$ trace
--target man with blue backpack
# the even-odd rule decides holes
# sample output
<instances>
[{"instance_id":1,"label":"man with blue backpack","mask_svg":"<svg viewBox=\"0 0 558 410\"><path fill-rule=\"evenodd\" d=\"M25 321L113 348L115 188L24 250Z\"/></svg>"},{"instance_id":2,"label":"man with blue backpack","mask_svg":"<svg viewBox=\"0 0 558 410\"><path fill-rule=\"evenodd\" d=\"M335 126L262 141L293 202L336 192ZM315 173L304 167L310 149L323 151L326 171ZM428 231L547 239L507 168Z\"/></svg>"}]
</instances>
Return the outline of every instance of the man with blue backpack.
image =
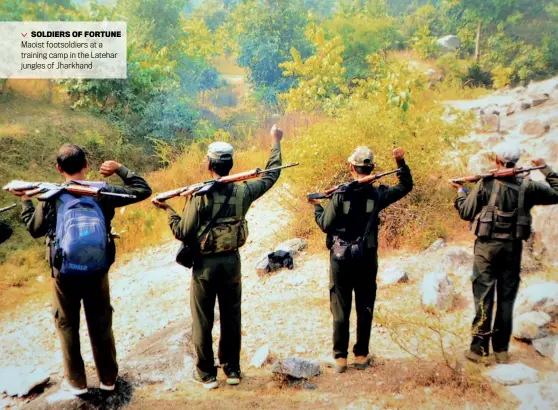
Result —
<instances>
[{"instance_id":1,"label":"man with blue backpack","mask_svg":"<svg viewBox=\"0 0 558 410\"><path fill-rule=\"evenodd\" d=\"M124 183L124 187L114 186L103 183L86 181L88 164L84 150L75 145L65 144L60 149L57 156L57 168L68 183L99 188L101 194L92 197L63 191L35 207L29 197L22 191L10 191L23 199L22 218L33 238L47 237L53 281L53 313L62 348L65 374L64 389L75 395L88 393L84 364L81 354L79 333L80 307L83 302L94 358L102 390L109 391L114 390L118 372L115 344L112 328L112 317L113 311L110 301L108 272L115 259L115 246L111 234L111 222L115 214L115 208L132 204L148 198L152 192L146 181L115 161L107 161L102 164L100 171L105 178L117 173Z\"/></svg>"}]
</instances>

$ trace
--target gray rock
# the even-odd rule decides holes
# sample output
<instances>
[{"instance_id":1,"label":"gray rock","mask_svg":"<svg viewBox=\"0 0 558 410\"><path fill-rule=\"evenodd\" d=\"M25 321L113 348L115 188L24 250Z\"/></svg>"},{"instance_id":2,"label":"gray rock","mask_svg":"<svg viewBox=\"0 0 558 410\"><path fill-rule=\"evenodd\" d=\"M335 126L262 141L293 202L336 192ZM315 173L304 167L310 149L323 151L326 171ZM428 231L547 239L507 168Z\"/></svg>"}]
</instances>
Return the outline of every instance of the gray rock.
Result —
<instances>
[{"instance_id":1,"label":"gray rock","mask_svg":"<svg viewBox=\"0 0 558 410\"><path fill-rule=\"evenodd\" d=\"M539 339L533 340L533 346L540 354L553 360L558 365L558 335L554 335Z\"/></svg>"},{"instance_id":2,"label":"gray rock","mask_svg":"<svg viewBox=\"0 0 558 410\"><path fill-rule=\"evenodd\" d=\"M37 368L33 366L9 366L0 369L0 392L3 392L10 396L22 397L27 395L35 388L46 385L50 379L50 375L48 371L43 369Z\"/></svg>"},{"instance_id":3,"label":"gray rock","mask_svg":"<svg viewBox=\"0 0 558 410\"><path fill-rule=\"evenodd\" d=\"M490 134L480 140L485 147L492 148L501 143L504 141L504 137L502 135L498 134Z\"/></svg>"},{"instance_id":4,"label":"gray rock","mask_svg":"<svg viewBox=\"0 0 558 410\"><path fill-rule=\"evenodd\" d=\"M532 311L520 315L514 319L513 335L516 339L525 340L531 340L543 337L547 335L549 331L544 327L551 321L551 317L547 313Z\"/></svg>"},{"instance_id":5,"label":"gray rock","mask_svg":"<svg viewBox=\"0 0 558 410\"><path fill-rule=\"evenodd\" d=\"M318 361L304 359L296 357L288 357L290 358L281 359L274 363L272 370L273 373L280 374L291 377L308 379L312 377L320 375L320 367Z\"/></svg>"},{"instance_id":6,"label":"gray rock","mask_svg":"<svg viewBox=\"0 0 558 410\"><path fill-rule=\"evenodd\" d=\"M535 311L546 312L550 317L554 319L558 318L558 282L544 282L538 284L532 285L521 291L520 292L517 303L515 304L514 315L516 317L524 313Z\"/></svg>"},{"instance_id":7,"label":"gray rock","mask_svg":"<svg viewBox=\"0 0 558 410\"><path fill-rule=\"evenodd\" d=\"M538 371L521 363L514 364L501 364L484 373L487 377L500 384L507 386L511 386L530 383L537 383L539 379Z\"/></svg>"},{"instance_id":8,"label":"gray rock","mask_svg":"<svg viewBox=\"0 0 558 410\"><path fill-rule=\"evenodd\" d=\"M462 248L454 248L446 251L442 264L446 267L450 267L454 269L457 269L465 267L468 268L472 267L473 259L472 253Z\"/></svg>"},{"instance_id":9,"label":"gray rock","mask_svg":"<svg viewBox=\"0 0 558 410\"><path fill-rule=\"evenodd\" d=\"M500 132L500 116L495 114L481 114L480 117L480 126L484 132Z\"/></svg>"},{"instance_id":10,"label":"gray rock","mask_svg":"<svg viewBox=\"0 0 558 410\"><path fill-rule=\"evenodd\" d=\"M424 309L428 311L435 310L441 311L448 310L453 305L453 283L446 273L442 272L432 272L425 275L422 284L422 305Z\"/></svg>"},{"instance_id":11,"label":"gray rock","mask_svg":"<svg viewBox=\"0 0 558 410\"><path fill-rule=\"evenodd\" d=\"M441 238L439 238L428 247L425 252L435 252L442 249L446 247L446 243L445 239Z\"/></svg>"},{"instance_id":12,"label":"gray rock","mask_svg":"<svg viewBox=\"0 0 558 410\"><path fill-rule=\"evenodd\" d=\"M558 221L558 206L546 206L542 207L535 207L533 210L533 230L540 234L540 239L547 251L550 263L554 263L558 261L558 224L555 222ZM547 149L550 148L546 144Z\"/></svg>"},{"instance_id":13,"label":"gray rock","mask_svg":"<svg viewBox=\"0 0 558 410\"><path fill-rule=\"evenodd\" d=\"M550 124L534 119L532 120L527 120L522 123L520 130L521 134L528 135L538 136L544 134L550 130Z\"/></svg>"},{"instance_id":14,"label":"gray rock","mask_svg":"<svg viewBox=\"0 0 558 410\"><path fill-rule=\"evenodd\" d=\"M264 345L258 349L254 355L250 364L250 367L261 368L267 361L270 355L270 349L269 345Z\"/></svg>"},{"instance_id":15,"label":"gray rock","mask_svg":"<svg viewBox=\"0 0 558 410\"><path fill-rule=\"evenodd\" d=\"M531 103L532 107L536 107L545 103L550 98L548 94L542 93L532 93L527 95L527 100Z\"/></svg>"},{"instance_id":16,"label":"gray rock","mask_svg":"<svg viewBox=\"0 0 558 410\"><path fill-rule=\"evenodd\" d=\"M481 109L480 112L481 116L483 113L484 115L488 114L488 115L492 114L497 115L501 115L504 110L506 109L495 104L491 104Z\"/></svg>"},{"instance_id":17,"label":"gray rock","mask_svg":"<svg viewBox=\"0 0 558 410\"><path fill-rule=\"evenodd\" d=\"M511 386L508 389L521 403L517 410L543 410L558 409L558 394L555 393L558 391L558 383L548 383L538 383L525 385Z\"/></svg>"},{"instance_id":18,"label":"gray rock","mask_svg":"<svg viewBox=\"0 0 558 410\"><path fill-rule=\"evenodd\" d=\"M441 38L437 40L437 44L446 51L454 51L458 49L461 45L461 40L458 36L452 35L448 35L446 36Z\"/></svg>"},{"instance_id":19,"label":"gray rock","mask_svg":"<svg viewBox=\"0 0 558 410\"><path fill-rule=\"evenodd\" d=\"M511 104L507 107L506 114L508 116L512 115L515 113L519 112L524 111L531 108L531 104L527 102L523 101L520 101L515 103Z\"/></svg>"},{"instance_id":20,"label":"gray rock","mask_svg":"<svg viewBox=\"0 0 558 410\"><path fill-rule=\"evenodd\" d=\"M398 267L393 266L381 271L378 274L378 278L381 285L392 285L394 284L408 282L409 278L406 271Z\"/></svg>"},{"instance_id":21,"label":"gray rock","mask_svg":"<svg viewBox=\"0 0 558 410\"><path fill-rule=\"evenodd\" d=\"M283 250L282 251L290 252L292 256L296 255L301 251L307 248L308 244L307 240L300 238L294 238L283 242L276 247L275 251Z\"/></svg>"}]
</instances>

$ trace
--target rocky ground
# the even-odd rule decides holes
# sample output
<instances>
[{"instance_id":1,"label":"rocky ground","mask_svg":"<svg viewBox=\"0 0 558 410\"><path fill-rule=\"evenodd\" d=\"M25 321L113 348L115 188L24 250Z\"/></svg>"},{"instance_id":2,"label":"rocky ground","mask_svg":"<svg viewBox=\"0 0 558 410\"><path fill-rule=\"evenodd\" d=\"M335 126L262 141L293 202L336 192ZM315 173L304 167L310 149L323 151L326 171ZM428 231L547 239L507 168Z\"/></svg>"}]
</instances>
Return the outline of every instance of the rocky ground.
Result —
<instances>
[{"instance_id":1,"label":"rocky ground","mask_svg":"<svg viewBox=\"0 0 558 410\"><path fill-rule=\"evenodd\" d=\"M393 253L381 255L378 297L371 346L375 361L374 368L362 372L351 369L346 374L336 375L331 368L331 315L329 311L328 262L326 251L315 254L302 251L294 257L294 267L259 276L255 269L262 256L275 248L289 219L289 213L278 206L279 185L271 194L258 201L249 213L250 241L242 250L243 266L243 348L241 360L245 377L243 384L237 388L226 387L223 381L216 392L204 392L189 382L192 359L189 304L189 272L173 262L178 244L174 242L136 254L111 272L112 299L115 311L114 328L121 367L120 395L105 397L95 388L86 400L72 401L57 390L62 374L58 342L52 321L51 307L43 301L28 301L15 311L3 313L0 318L0 390L9 390L0 400L0 407L53 408L187 408L325 408L361 409L384 408L446 408L547 409L558 408L558 351L557 345L558 287L555 276L556 253L543 245L552 244L552 230L557 228L548 214L538 213L539 238L527 248L520 297L517 303L515 337L511 349L512 365L481 367L464 364L460 356L467 346L473 311L469 277L472 263L472 237L461 243L436 242L429 250L419 253ZM518 100L540 90L538 85L526 90L510 90L485 101L452 103L462 109L478 108L479 115L489 115L487 106L497 104L501 111L519 103L513 114L498 114L499 131L486 133L486 126L470 138L488 147L488 140L516 139L525 122L535 118L549 124L543 134L527 140L531 155L543 155L555 163L557 101L554 93L536 107L525 109ZM274 363L289 357L299 357L304 369L319 369L320 375L301 382L272 372ZM95 386L92 356L86 329L82 327L82 348L90 377L89 384ZM25 396L31 384L49 382ZM217 321L213 340L218 341L220 325ZM558 82L547 82L543 87L554 87ZM353 318L351 341L355 338ZM25 397L12 398L19 393Z\"/></svg>"}]
</instances>

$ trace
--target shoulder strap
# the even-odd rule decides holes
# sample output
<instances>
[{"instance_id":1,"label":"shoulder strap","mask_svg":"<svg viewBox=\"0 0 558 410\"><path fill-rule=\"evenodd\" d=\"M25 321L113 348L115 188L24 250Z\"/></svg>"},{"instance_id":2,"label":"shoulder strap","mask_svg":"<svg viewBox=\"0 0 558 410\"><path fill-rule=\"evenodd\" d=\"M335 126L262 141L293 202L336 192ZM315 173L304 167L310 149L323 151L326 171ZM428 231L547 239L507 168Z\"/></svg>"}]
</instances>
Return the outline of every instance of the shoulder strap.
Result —
<instances>
[{"instance_id":1,"label":"shoulder strap","mask_svg":"<svg viewBox=\"0 0 558 410\"><path fill-rule=\"evenodd\" d=\"M234 190L234 186L233 189L230 189L223 204L220 206L219 210L215 213L214 214L212 218L198 237L198 240L206 235L213 226L222 213L223 211L227 206L235 189Z\"/></svg>"},{"instance_id":2,"label":"shoulder strap","mask_svg":"<svg viewBox=\"0 0 558 410\"><path fill-rule=\"evenodd\" d=\"M530 181L528 177L525 177L522 182L519 191L518 209L522 210L524 209L525 201L525 196L526 190Z\"/></svg>"},{"instance_id":3,"label":"shoulder strap","mask_svg":"<svg viewBox=\"0 0 558 410\"><path fill-rule=\"evenodd\" d=\"M493 207L495 207L499 200L501 184L498 180L494 180L493 182L491 194L488 204L488 206Z\"/></svg>"}]
</instances>

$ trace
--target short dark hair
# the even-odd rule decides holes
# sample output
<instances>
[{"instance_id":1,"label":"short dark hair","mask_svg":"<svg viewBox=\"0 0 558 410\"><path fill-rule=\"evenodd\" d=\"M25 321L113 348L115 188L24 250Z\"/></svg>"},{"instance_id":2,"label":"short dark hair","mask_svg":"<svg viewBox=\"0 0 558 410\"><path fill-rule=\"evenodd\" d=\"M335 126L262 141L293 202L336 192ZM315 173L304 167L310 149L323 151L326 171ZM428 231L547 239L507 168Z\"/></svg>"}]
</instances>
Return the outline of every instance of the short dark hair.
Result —
<instances>
[{"instance_id":1,"label":"short dark hair","mask_svg":"<svg viewBox=\"0 0 558 410\"><path fill-rule=\"evenodd\" d=\"M84 169L87 165L87 161L85 151L80 147L76 145L72 144L64 144L59 150L57 157L57 163L62 170L66 173L72 175L77 173Z\"/></svg>"},{"instance_id":2,"label":"short dark hair","mask_svg":"<svg viewBox=\"0 0 558 410\"><path fill-rule=\"evenodd\" d=\"M225 176L229 175L231 168L232 170L233 164L233 159L215 159L209 158L209 169L214 172L220 176Z\"/></svg>"},{"instance_id":3,"label":"short dark hair","mask_svg":"<svg viewBox=\"0 0 558 410\"><path fill-rule=\"evenodd\" d=\"M357 174L362 175L370 175L374 168L373 166L367 166L369 165L363 166L358 166L354 165L355 170Z\"/></svg>"}]
</instances>

